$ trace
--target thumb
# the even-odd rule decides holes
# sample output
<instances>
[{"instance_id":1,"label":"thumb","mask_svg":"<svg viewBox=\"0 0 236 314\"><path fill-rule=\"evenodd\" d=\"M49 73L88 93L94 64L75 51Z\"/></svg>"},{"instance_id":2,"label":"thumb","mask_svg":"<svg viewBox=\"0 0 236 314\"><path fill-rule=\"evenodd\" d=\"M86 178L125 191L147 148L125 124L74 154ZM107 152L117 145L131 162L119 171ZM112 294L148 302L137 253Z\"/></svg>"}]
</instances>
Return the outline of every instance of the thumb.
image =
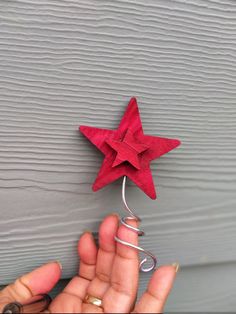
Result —
<instances>
[{"instance_id":1,"label":"thumb","mask_svg":"<svg viewBox=\"0 0 236 314\"><path fill-rule=\"evenodd\" d=\"M62 269L60 262L52 262L44 265L36 269L31 272L26 274L19 278L13 283L4 288L0 293L0 313L4 306L8 303L16 301L20 303L26 301L32 297L39 294L45 294L49 292L53 288L60 278Z\"/></svg>"}]
</instances>

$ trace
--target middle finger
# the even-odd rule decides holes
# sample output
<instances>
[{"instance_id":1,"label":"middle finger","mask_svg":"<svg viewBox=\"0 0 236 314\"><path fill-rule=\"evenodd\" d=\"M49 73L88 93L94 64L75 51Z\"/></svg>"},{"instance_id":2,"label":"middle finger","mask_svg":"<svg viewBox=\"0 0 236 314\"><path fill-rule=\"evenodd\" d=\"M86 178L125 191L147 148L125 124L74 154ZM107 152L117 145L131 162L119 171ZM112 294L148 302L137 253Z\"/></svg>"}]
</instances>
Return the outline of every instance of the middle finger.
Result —
<instances>
[{"instance_id":1,"label":"middle finger","mask_svg":"<svg viewBox=\"0 0 236 314\"><path fill-rule=\"evenodd\" d=\"M114 238L116 234L118 229L119 223L118 215L113 214L106 217L103 221L99 229L99 248L97 257L97 261L95 274L94 278L89 285L88 290L88 294L96 297L102 299L105 293L110 285L110 279L112 271L113 261L115 256L116 250L116 244Z\"/></svg>"},{"instance_id":2,"label":"middle finger","mask_svg":"<svg viewBox=\"0 0 236 314\"><path fill-rule=\"evenodd\" d=\"M137 290L138 286L139 270L139 264L138 253L136 249L128 247L120 243L116 243L116 253L113 264L113 268L111 276L111 285L110 287L104 296L103 300L105 312L112 313L129 313L132 308L136 298ZM120 225L116 236L126 242L138 245L138 237L137 233L129 229L122 225ZM137 222L133 221L130 221L129 224L137 228ZM114 304L114 299L116 301Z\"/></svg>"}]
</instances>

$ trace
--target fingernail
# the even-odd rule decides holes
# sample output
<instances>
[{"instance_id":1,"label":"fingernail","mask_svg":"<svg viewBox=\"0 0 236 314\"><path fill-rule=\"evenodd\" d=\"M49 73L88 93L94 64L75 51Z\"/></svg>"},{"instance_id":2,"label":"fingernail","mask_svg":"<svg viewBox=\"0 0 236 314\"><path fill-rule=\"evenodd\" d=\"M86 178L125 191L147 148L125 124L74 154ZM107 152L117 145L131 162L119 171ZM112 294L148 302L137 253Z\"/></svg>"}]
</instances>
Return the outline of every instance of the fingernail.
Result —
<instances>
[{"instance_id":1,"label":"fingernail","mask_svg":"<svg viewBox=\"0 0 236 314\"><path fill-rule=\"evenodd\" d=\"M119 214L115 212L114 212L109 215L111 215L115 216L119 218Z\"/></svg>"},{"instance_id":2,"label":"fingernail","mask_svg":"<svg viewBox=\"0 0 236 314\"><path fill-rule=\"evenodd\" d=\"M180 267L179 263L176 262L171 265L175 268L175 272L177 273L178 272Z\"/></svg>"},{"instance_id":3,"label":"fingernail","mask_svg":"<svg viewBox=\"0 0 236 314\"><path fill-rule=\"evenodd\" d=\"M59 266L62 271L62 266L61 262L57 260L56 262Z\"/></svg>"},{"instance_id":4,"label":"fingernail","mask_svg":"<svg viewBox=\"0 0 236 314\"><path fill-rule=\"evenodd\" d=\"M88 233L92 233L92 231L88 229L85 229L83 232L83 234Z\"/></svg>"}]
</instances>

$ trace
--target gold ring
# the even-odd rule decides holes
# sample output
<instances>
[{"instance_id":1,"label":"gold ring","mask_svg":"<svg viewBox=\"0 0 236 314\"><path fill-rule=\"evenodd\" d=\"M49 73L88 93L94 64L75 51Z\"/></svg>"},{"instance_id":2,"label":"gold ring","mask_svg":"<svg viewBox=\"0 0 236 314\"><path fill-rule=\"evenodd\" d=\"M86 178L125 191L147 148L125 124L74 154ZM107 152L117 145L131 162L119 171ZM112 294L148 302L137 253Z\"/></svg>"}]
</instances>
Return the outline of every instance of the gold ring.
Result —
<instances>
[{"instance_id":1,"label":"gold ring","mask_svg":"<svg viewBox=\"0 0 236 314\"><path fill-rule=\"evenodd\" d=\"M84 299L85 303L90 304L92 304L99 307L102 307L102 300L93 296L89 295L86 295L85 300Z\"/></svg>"}]
</instances>

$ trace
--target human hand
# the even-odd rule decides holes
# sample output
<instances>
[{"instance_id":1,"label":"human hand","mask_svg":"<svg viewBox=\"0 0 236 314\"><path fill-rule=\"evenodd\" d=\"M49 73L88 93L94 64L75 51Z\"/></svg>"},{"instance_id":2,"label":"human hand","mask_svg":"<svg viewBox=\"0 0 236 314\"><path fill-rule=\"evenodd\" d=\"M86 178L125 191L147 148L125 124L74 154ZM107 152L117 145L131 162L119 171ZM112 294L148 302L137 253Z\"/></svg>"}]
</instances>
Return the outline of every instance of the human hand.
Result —
<instances>
[{"instance_id":1,"label":"human hand","mask_svg":"<svg viewBox=\"0 0 236 314\"><path fill-rule=\"evenodd\" d=\"M93 236L90 232L85 232L81 237L78 243L78 254L80 258L80 263L77 276L73 277L64 289L50 304L47 313L159 313L163 312L163 308L174 281L178 266L176 264L160 267L153 273L146 290L138 302L136 302L139 274L139 265L138 252L134 249L128 247L114 241L114 236L116 235L123 240L138 245L138 239L137 234L129 230L122 225L119 226L118 216L114 214L106 217L100 225L99 234L99 249L95 244ZM18 279L12 284L0 291L0 312L5 304L16 301L22 303L26 301L35 295L47 293L52 289L60 278L61 274L61 268L59 262L53 262L44 265L25 275ZM88 303L85 300L88 295L100 299L102 303L101 306ZM132 221L132 225L137 227L136 223Z\"/></svg>"}]
</instances>

